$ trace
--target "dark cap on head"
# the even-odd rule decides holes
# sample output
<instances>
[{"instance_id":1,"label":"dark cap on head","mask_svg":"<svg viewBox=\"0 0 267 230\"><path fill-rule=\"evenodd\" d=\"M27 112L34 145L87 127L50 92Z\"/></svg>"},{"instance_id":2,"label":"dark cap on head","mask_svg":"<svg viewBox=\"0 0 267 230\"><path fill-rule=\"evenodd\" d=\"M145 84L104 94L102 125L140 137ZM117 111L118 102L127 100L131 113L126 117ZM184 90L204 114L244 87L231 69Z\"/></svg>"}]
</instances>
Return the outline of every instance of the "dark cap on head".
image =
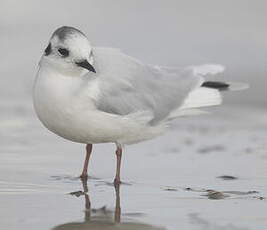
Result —
<instances>
[{"instance_id":1,"label":"dark cap on head","mask_svg":"<svg viewBox=\"0 0 267 230\"><path fill-rule=\"evenodd\" d=\"M72 34L80 33L81 35L85 36L85 34L79 30L73 27L67 26L63 26L59 28L53 33L52 37L57 36L60 40L64 41L66 38L68 36Z\"/></svg>"}]
</instances>

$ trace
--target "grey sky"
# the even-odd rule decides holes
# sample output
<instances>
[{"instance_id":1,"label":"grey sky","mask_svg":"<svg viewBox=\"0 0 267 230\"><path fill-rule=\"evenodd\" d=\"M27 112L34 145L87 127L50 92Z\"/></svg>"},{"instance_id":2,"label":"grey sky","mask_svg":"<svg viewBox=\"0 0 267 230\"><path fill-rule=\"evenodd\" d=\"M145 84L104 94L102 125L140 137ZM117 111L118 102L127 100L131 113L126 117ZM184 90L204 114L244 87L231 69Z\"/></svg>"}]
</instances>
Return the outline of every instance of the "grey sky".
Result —
<instances>
[{"instance_id":1,"label":"grey sky","mask_svg":"<svg viewBox=\"0 0 267 230\"><path fill-rule=\"evenodd\" d=\"M89 1L51 1L44 1L30 0L26 1L2 0L0 12L1 50L0 77L0 96L4 98L11 93L18 98L30 96L31 87L39 59L52 32L58 27L64 25L74 26L83 31L94 45L118 47L128 54L136 57L147 63L163 65L180 66L192 64L215 63L220 63L226 66L226 72L221 79L236 81L248 81L251 85L251 89L246 92L239 92L231 98L234 102L256 104L260 102L264 103L265 86L267 69L267 35L266 24L267 18L266 9L267 5L266 1L256 0L252 1L246 0L209 0L195 1L191 0L175 1L166 0L162 1L149 0L129 1L122 0L116 1L93 0ZM226 98L228 104L230 99Z\"/></svg>"}]
</instances>

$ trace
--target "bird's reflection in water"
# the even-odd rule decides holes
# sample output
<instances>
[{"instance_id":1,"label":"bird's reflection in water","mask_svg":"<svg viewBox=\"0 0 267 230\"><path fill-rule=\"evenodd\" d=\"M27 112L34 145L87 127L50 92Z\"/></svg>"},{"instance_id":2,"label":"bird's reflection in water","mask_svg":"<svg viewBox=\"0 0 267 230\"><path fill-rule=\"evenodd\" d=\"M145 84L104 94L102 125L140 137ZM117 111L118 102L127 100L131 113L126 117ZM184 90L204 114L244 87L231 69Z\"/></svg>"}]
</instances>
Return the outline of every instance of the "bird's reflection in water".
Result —
<instances>
[{"instance_id":1,"label":"bird's reflection in water","mask_svg":"<svg viewBox=\"0 0 267 230\"><path fill-rule=\"evenodd\" d=\"M155 227L151 225L130 221L132 222L125 222L121 221L120 193L120 185L114 186L115 188L116 198L115 209L114 213L108 210L104 207L97 210L91 209L91 205L90 200L88 193L88 188L86 180L82 180L83 188L83 192L71 193L74 195L84 195L85 199L85 214L83 222L71 222L56 226L52 230L92 230L164 230L164 228L159 227Z\"/></svg>"}]
</instances>

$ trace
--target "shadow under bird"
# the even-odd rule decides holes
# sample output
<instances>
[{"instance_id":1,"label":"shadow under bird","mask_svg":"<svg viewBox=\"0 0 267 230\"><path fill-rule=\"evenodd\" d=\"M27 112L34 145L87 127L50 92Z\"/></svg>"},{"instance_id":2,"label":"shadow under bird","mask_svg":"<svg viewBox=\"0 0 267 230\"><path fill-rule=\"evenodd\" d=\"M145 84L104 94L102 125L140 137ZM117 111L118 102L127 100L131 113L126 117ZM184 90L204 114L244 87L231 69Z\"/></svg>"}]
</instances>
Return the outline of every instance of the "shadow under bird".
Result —
<instances>
[{"instance_id":1,"label":"shadow under bird","mask_svg":"<svg viewBox=\"0 0 267 230\"><path fill-rule=\"evenodd\" d=\"M205 81L205 76L218 74L224 71L224 66L211 64L181 68L175 68L155 66L145 64L136 59L126 55L117 49L112 48L92 47L84 33L75 28L65 26L57 29L52 35L39 63L39 67L34 86L33 95L34 107L41 122L52 132L68 140L86 144L86 156L81 177L87 178L89 158L92 151L92 144L112 142L116 144L117 167L114 181L115 185L120 183L120 170L122 151L124 145L136 143L156 137L164 133L172 120L184 116L194 115L203 113L198 108L217 105L222 103L221 91L247 89L247 84L210 81Z\"/></svg>"}]
</instances>

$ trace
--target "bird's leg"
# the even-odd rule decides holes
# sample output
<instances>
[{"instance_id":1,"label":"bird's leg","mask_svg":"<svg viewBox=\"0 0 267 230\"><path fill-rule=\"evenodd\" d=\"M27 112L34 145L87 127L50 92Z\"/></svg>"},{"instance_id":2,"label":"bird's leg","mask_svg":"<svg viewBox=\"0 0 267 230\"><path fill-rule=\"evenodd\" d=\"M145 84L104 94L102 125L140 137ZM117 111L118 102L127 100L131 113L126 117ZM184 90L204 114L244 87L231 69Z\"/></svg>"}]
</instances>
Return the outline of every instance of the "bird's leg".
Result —
<instances>
[{"instance_id":1,"label":"bird's leg","mask_svg":"<svg viewBox=\"0 0 267 230\"><path fill-rule=\"evenodd\" d=\"M81 173L80 178L85 179L89 178L88 177L88 173L87 175L89 161L92 150L92 144L87 144L86 147L86 157L84 163L82 174Z\"/></svg>"},{"instance_id":2,"label":"bird's leg","mask_svg":"<svg viewBox=\"0 0 267 230\"><path fill-rule=\"evenodd\" d=\"M120 184L116 184L114 185L116 194L116 199L115 212L114 219L115 223L120 223L121 218L121 214L120 199Z\"/></svg>"},{"instance_id":3,"label":"bird's leg","mask_svg":"<svg viewBox=\"0 0 267 230\"><path fill-rule=\"evenodd\" d=\"M117 160L116 169L116 175L114 181L114 185L117 185L121 183L120 178L120 174L121 162L122 150L122 146L119 144L117 144L116 155Z\"/></svg>"}]
</instances>

